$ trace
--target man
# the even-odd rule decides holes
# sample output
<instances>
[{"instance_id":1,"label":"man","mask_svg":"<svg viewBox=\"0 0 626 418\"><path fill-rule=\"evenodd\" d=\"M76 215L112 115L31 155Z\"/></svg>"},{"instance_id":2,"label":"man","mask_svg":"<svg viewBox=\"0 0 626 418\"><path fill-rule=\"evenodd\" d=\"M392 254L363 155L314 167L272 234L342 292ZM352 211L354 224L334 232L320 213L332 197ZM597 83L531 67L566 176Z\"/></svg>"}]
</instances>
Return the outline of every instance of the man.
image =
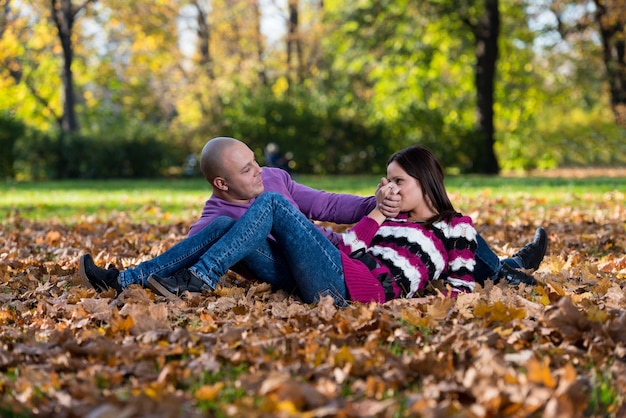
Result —
<instances>
[{"instance_id":1,"label":"man","mask_svg":"<svg viewBox=\"0 0 626 418\"><path fill-rule=\"evenodd\" d=\"M105 270L96 266L88 253L80 258L79 272L84 282L99 290L114 288L119 292L133 283L151 287L157 293L171 298L187 290L196 292L206 288L205 284L186 269L195 263L201 254L227 231L235 220L242 216L255 198L265 191L273 191L281 194L311 220L332 222L340 224L352 224L368 214L376 205L387 216L397 216L399 204L398 196L386 198L378 197L378 190L388 182L382 178L376 195L367 198L346 194L327 193L298 184L283 170L259 166L251 149L242 142L232 138L219 137L209 140L201 152L200 169L212 188L212 195L206 202L200 218L190 229L188 238L177 245L179 254L184 253L185 257L170 258L167 252L134 268L119 272L114 269ZM523 284L536 285L534 278L518 269L536 269L544 257L547 247L547 236L544 228L538 228L532 241L510 259L500 260L489 248L483 239L479 237L476 258L476 281L482 285L486 279L504 280L513 285ZM254 266L257 279L269 283L275 288L296 293L288 264L269 236L266 244L247 257L234 269L245 276L249 267ZM320 228L326 237L337 246L339 234L327 229Z\"/></svg>"}]
</instances>

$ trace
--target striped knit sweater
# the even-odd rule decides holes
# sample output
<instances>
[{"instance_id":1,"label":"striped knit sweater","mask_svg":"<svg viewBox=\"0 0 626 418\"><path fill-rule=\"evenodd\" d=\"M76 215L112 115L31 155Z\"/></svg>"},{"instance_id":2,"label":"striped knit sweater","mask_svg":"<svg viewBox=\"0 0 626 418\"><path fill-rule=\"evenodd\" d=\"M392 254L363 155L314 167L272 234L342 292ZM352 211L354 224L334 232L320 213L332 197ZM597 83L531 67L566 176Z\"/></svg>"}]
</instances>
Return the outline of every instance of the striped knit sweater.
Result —
<instances>
[{"instance_id":1,"label":"striped knit sweater","mask_svg":"<svg viewBox=\"0 0 626 418\"><path fill-rule=\"evenodd\" d=\"M397 218L385 220L381 226L373 218L365 217L343 234L343 242L338 245L341 251L346 284L351 300L367 303L371 301L382 302L401 297L409 298L425 287L428 281L443 278L446 285L450 285L453 295L462 292L471 292L475 286L473 274L475 264L476 238L477 233L470 217L458 215L449 222L440 221L426 227L423 223L408 221L406 214L400 214ZM363 251L369 257L368 266L358 259L363 257Z\"/></svg>"}]
</instances>

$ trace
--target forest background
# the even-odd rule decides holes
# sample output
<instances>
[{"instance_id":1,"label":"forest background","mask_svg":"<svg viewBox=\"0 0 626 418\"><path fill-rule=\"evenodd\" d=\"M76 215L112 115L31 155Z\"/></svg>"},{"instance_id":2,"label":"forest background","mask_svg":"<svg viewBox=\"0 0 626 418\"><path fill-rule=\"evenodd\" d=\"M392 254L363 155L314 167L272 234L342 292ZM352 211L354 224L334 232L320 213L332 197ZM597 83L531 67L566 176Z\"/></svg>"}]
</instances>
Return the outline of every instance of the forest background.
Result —
<instances>
[{"instance_id":1,"label":"forest background","mask_svg":"<svg viewBox=\"0 0 626 418\"><path fill-rule=\"evenodd\" d=\"M213 0L135 1L105 0L0 0L0 177L11 179L146 177L181 174L188 155L196 155L208 138L222 134L243 139L261 158L263 147L270 141L292 154L296 172L325 174L381 173L390 152L413 143L422 143L434 149L450 171L495 174L504 171L579 166L623 166L626 161L626 80L625 43L626 2L622 0L501 0L455 1L363 0L347 2L331 0Z\"/></svg>"}]
</instances>

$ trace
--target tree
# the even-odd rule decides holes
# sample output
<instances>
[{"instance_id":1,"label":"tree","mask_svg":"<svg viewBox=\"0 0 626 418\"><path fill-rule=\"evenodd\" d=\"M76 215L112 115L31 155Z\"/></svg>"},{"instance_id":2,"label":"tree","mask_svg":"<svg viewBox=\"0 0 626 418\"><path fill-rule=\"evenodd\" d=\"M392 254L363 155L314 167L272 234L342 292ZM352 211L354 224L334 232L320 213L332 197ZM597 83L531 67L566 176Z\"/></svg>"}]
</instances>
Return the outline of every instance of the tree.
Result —
<instances>
[{"instance_id":1,"label":"tree","mask_svg":"<svg viewBox=\"0 0 626 418\"><path fill-rule=\"evenodd\" d=\"M597 11L595 18L599 25L602 42L603 58L610 88L611 102L612 108L618 125L626 128L626 1L607 1L595 0Z\"/></svg>"},{"instance_id":2,"label":"tree","mask_svg":"<svg viewBox=\"0 0 626 418\"><path fill-rule=\"evenodd\" d=\"M495 153L494 146L495 142L494 111L496 72L499 52L500 20L499 0L476 0L470 1L455 0L434 2L439 10L439 15L446 15L452 17L458 17L469 30L474 40L474 79L476 99L476 132L481 142L480 151L476 156L474 170L486 174L499 174L500 168ZM460 32L456 36L463 36Z\"/></svg>"},{"instance_id":3,"label":"tree","mask_svg":"<svg viewBox=\"0 0 626 418\"><path fill-rule=\"evenodd\" d=\"M85 0L80 6L74 6L71 0L51 0L51 7L52 17L56 27L63 54L62 74L63 92L63 110L61 120L61 131L57 145L58 155L58 164L57 175L62 178L65 177L66 160L64 146L65 148L65 135L78 132L78 125L75 108L76 99L74 93L74 83L72 70L72 66L74 55L74 50L72 42L73 32L76 16L87 7L87 5L96 0Z\"/></svg>"},{"instance_id":4,"label":"tree","mask_svg":"<svg viewBox=\"0 0 626 418\"><path fill-rule=\"evenodd\" d=\"M499 165L494 150L495 137L494 139L494 95L496 75L496 66L498 58L498 47L500 23L499 0L482 0L483 11L475 21L468 14L462 15L463 21L467 24L474 36L476 44L475 54L476 58L474 74L476 87L477 109L477 119L478 131L482 139L482 162L476 166L482 172L488 174L499 174Z\"/></svg>"},{"instance_id":5,"label":"tree","mask_svg":"<svg viewBox=\"0 0 626 418\"><path fill-rule=\"evenodd\" d=\"M613 129L608 103L609 96L617 119L623 114L624 66L624 0L603 1L597 0L360 0L354 3L337 0L290 0L276 3L257 0L28 0L0 0L0 110L8 110L15 118L46 133L54 145L59 131L58 174L64 171L62 148L72 151L72 133L80 131L81 137L132 142L134 132L152 132L154 137L191 153L211 135L245 133L241 139L262 142L269 136L280 136L281 147L297 141L314 170L361 169L363 161L372 161L391 150L420 142L438 151L445 165L461 171L477 171L493 174L501 169L538 168L538 155L548 155L542 147L558 136L546 127L560 111L576 100L585 116L593 112ZM552 31L564 34L553 49L538 49L544 44L528 10L541 7L556 16ZM280 37L266 36L265 5L272 3L272 23L277 24ZM607 83L600 77L603 49ZM528 147L527 137L534 135L536 140Z\"/></svg>"},{"instance_id":6,"label":"tree","mask_svg":"<svg viewBox=\"0 0 626 418\"><path fill-rule=\"evenodd\" d=\"M211 26L209 19L208 5L204 2L199 0L191 0L190 3L193 7L196 14L196 28L198 61L198 66L200 70L205 72L209 79L213 80L215 77L213 69L214 61L212 56L210 47L211 35Z\"/></svg>"},{"instance_id":7,"label":"tree","mask_svg":"<svg viewBox=\"0 0 626 418\"><path fill-rule=\"evenodd\" d=\"M269 82L265 60L266 50L261 29L261 12L258 0L218 0L209 2L205 0L190 0L191 9L187 15L189 32L196 41L195 51L185 65L181 67L188 88L178 96L177 106L180 110L179 126L193 126L192 131L187 136L200 145L204 143L207 135L221 135L227 128L223 110L231 102L239 100L239 94L248 100L252 90L265 88Z\"/></svg>"},{"instance_id":8,"label":"tree","mask_svg":"<svg viewBox=\"0 0 626 418\"><path fill-rule=\"evenodd\" d=\"M287 67L290 73L294 72L293 70L294 66L294 57L295 55L295 74L296 82L300 83L303 81L304 73L304 69L302 45L302 41L299 34L299 23L298 0L289 0L288 5L288 27L286 40L287 54Z\"/></svg>"},{"instance_id":9,"label":"tree","mask_svg":"<svg viewBox=\"0 0 626 418\"><path fill-rule=\"evenodd\" d=\"M51 5L52 17L58 32L58 36L62 47L63 55L63 67L62 76L64 96L63 105L63 113L61 121L62 133L75 133L78 129L78 125L75 110L75 102L72 66L74 51L72 43L73 30L77 14L84 10L88 4L96 0L85 0L80 6L74 6L71 0L51 0Z\"/></svg>"},{"instance_id":10,"label":"tree","mask_svg":"<svg viewBox=\"0 0 626 418\"><path fill-rule=\"evenodd\" d=\"M0 0L0 38L1 38L8 24L11 20L11 16L12 12L11 7L11 0Z\"/></svg>"},{"instance_id":11,"label":"tree","mask_svg":"<svg viewBox=\"0 0 626 418\"><path fill-rule=\"evenodd\" d=\"M53 56L53 46L55 39L49 26L46 13L48 10L26 2L12 2L8 0L3 3L0 18L0 76L0 88L4 89L0 97L0 109L9 110L19 119L28 120L29 124L45 130L50 129L50 122L60 126L61 114L56 105L58 91L54 88L55 82L57 60Z\"/></svg>"},{"instance_id":12,"label":"tree","mask_svg":"<svg viewBox=\"0 0 626 418\"><path fill-rule=\"evenodd\" d=\"M374 114L383 116L388 127L395 131L389 136L404 138L406 142L418 141L445 151L448 166L453 165L469 170L492 174L500 172L495 152L494 104L500 21L498 0L466 1L446 1L437 2L381 1L359 2L358 6L350 5L338 6L330 2L325 2L325 8L343 10L339 16L333 16L333 21L343 22L336 38L332 37L331 48L338 51L334 63L342 74L350 74L353 85L360 86L358 96L380 108ZM396 143L391 148L403 147L404 143Z\"/></svg>"},{"instance_id":13,"label":"tree","mask_svg":"<svg viewBox=\"0 0 626 418\"><path fill-rule=\"evenodd\" d=\"M254 1L251 6L253 13L253 22L255 35L253 38L256 45L257 58L258 62L257 65L258 69L257 71L260 84L264 87L268 85L268 77L266 71L266 66L264 60L265 49L264 38L261 31L261 21L262 17L261 8L258 1Z\"/></svg>"},{"instance_id":14,"label":"tree","mask_svg":"<svg viewBox=\"0 0 626 418\"><path fill-rule=\"evenodd\" d=\"M606 77L609 87L610 101L615 120L619 126L626 127L626 0L553 0L548 3L548 7L555 17L555 24L552 29L558 32L564 40L574 45L593 37L593 33L598 34Z\"/></svg>"}]
</instances>

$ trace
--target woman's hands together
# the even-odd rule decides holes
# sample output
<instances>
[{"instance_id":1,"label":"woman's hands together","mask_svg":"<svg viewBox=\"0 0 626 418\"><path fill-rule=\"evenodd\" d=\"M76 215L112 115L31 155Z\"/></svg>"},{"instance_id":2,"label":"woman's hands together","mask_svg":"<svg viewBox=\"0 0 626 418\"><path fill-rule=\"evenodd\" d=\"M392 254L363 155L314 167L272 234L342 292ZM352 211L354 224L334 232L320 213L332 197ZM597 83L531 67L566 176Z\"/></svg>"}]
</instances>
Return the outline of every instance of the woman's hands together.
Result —
<instances>
[{"instance_id":1,"label":"woman's hands together","mask_svg":"<svg viewBox=\"0 0 626 418\"><path fill-rule=\"evenodd\" d=\"M391 218L395 217L399 214L400 210L401 197L399 194L400 188L395 183L391 182L385 178L381 178L381 181L378 185L375 195L377 204L376 208L387 218Z\"/></svg>"}]
</instances>

